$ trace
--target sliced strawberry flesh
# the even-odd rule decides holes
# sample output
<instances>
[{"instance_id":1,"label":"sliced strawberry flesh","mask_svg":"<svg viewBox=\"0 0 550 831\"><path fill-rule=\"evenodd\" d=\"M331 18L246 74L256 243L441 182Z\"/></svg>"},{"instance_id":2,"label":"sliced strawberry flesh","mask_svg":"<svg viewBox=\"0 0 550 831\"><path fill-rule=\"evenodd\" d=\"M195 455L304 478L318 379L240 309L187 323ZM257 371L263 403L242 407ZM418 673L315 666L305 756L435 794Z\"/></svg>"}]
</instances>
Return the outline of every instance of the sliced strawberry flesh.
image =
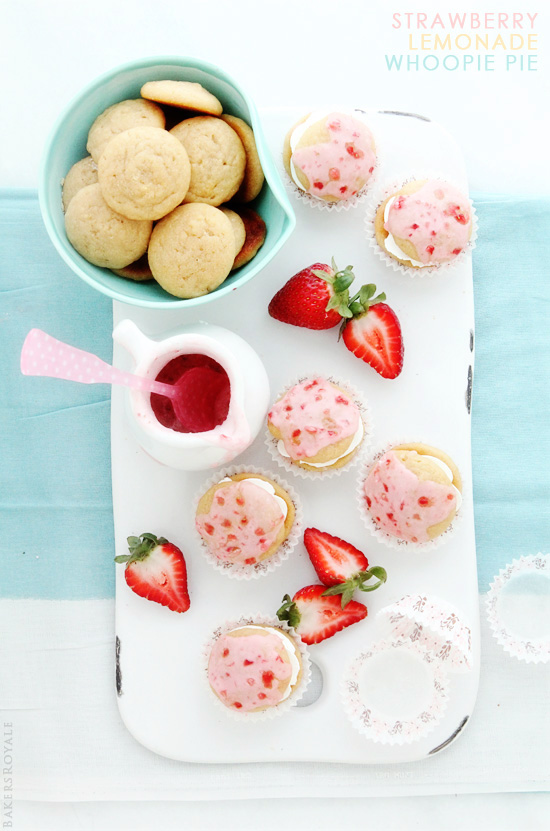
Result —
<instances>
[{"instance_id":1,"label":"sliced strawberry flesh","mask_svg":"<svg viewBox=\"0 0 550 831\"><path fill-rule=\"evenodd\" d=\"M397 317L391 308L385 303L377 303L365 313L347 322L343 332L344 343L351 352L374 368L383 378L395 378L400 374L403 364L403 343L400 324Z\"/></svg>"},{"instance_id":2,"label":"sliced strawberry flesh","mask_svg":"<svg viewBox=\"0 0 550 831\"><path fill-rule=\"evenodd\" d=\"M187 575L185 563L182 553L177 547L169 544L156 546L143 560L135 561L128 564L125 571L125 578L128 585L139 596L166 606L174 611L183 612L189 608L190 602L187 586Z\"/></svg>"},{"instance_id":3,"label":"sliced strawberry flesh","mask_svg":"<svg viewBox=\"0 0 550 831\"><path fill-rule=\"evenodd\" d=\"M345 582L358 573L367 570L369 566L368 560L362 552L344 540L314 528L308 528L304 533L304 543L317 574L322 583L327 586L337 585Z\"/></svg>"}]
</instances>

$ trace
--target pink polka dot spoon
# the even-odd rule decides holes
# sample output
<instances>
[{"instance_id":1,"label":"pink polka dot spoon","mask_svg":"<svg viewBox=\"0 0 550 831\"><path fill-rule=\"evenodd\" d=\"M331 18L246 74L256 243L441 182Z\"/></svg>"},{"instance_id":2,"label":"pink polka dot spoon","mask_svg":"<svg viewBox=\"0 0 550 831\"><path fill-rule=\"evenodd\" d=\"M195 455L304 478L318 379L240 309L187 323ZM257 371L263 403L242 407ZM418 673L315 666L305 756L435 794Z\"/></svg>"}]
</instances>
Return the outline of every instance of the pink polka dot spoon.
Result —
<instances>
[{"instance_id":1,"label":"pink polka dot spoon","mask_svg":"<svg viewBox=\"0 0 550 831\"><path fill-rule=\"evenodd\" d=\"M39 329L32 329L27 335L22 348L20 365L23 375L50 377L90 384L95 383L116 384L162 395L171 399L176 416L180 407L184 407L183 392L177 385L168 384L120 370L108 364L93 354L61 342Z\"/></svg>"}]
</instances>

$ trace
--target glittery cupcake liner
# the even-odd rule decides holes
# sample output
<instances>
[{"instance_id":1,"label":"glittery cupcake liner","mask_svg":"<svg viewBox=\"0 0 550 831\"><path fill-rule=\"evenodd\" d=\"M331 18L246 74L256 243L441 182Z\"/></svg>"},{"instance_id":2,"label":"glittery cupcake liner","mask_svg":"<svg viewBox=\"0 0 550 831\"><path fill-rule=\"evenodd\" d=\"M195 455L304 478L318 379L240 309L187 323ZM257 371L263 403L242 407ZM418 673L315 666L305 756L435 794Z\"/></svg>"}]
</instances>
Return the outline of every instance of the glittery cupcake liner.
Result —
<instances>
[{"instance_id":1,"label":"glittery cupcake liner","mask_svg":"<svg viewBox=\"0 0 550 831\"><path fill-rule=\"evenodd\" d=\"M442 665L431 652L411 641L380 641L362 652L352 661L341 683L341 696L345 712L355 729L371 741L387 745L404 745L423 738L439 723L445 711L448 700L447 677ZM413 714L396 711L392 712L391 687L382 690L383 706L378 705L366 688L364 674L372 664L372 678L382 684L379 657L405 658L410 673L411 658L418 663L417 673L422 675L420 682L424 689L422 695L424 701ZM410 690L413 683L404 666L403 677L400 681L400 688ZM394 666L390 676L395 676L398 670ZM377 658L379 665L376 670Z\"/></svg>"},{"instance_id":2,"label":"glittery cupcake liner","mask_svg":"<svg viewBox=\"0 0 550 831\"><path fill-rule=\"evenodd\" d=\"M363 118L376 115L376 111L357 108L349 112L360 112L359 118L370 128L375 140L376 152L376 160L373 172L364 187L354 196L346 200L335 202L328 202L300 189L286 170L281 155L279 169L287 192L299 201L314 209L336 213L356 208L361 205L365 204L377 182L379 177L383 159L383 155L380 151L378 139L367 120Z\"/></svg>"},{"instance_id":3,"label":"glittery cupcake liner","mask_svg":"<svg viewBox=\"0 0 550 831\"><path fill-rule=\"evenodd\" d=\"M431 652L446 668L448 672L469 672L472 667L471 630L462 620L458 611L451 604L437 597L421 595L408 595L380 610L376 617L377 622L387 629L391 636L400 640L414 642Z\"/></svg>"},{"instance_id":4,"label":"glittery cupcake liner","mask_svg":"<svg viewBox=\"0 0 550 831\"><path fill-rule=\"evenodd\" d=\"M371 193L365 218L365 230L369 245L373 249L380 259L395 271L410 277L424 277L437 274L450 273L466 261L475 247L478 231L478 223L476 211L471 199L467 198L470 205L472 221L472 231L467 246L452 261L423 267L404 266L382 248L377 241L375 233L375 217L381 204L411 181L432 180L440 180L449 184L464 192L463 187L457 184L453 179L438 172L425 171L396 177L377 186ZM402 258L406 259L405 253Z\"/></svg>"},{"instance_id":5,"label":"glittery cupcake liner","mask_svg":"<svg viewBox=\"0 0 550 831\"><path fill-rule=\"evenodd\" d=\"M307 647L295 630L285 622L273 617L260 614L242 616L236 620L225 622L216 628L205 644L203 650L203 662L202 676L210 698L214 705L225 712L231 719L242 722L257 722L269 720L280 716L289 711L303 696L309 684L311 677L311 664ZM211 651L215 643L221 636L238 627L249 625L264 625L282 630L292 638L300 656L302 674L298 683L287 698L278 704L261 711L253 712L243 712L234 708L226 707L211 688L208 679L208 665Z\"/></svg>"},{"instance_id":6,"label":"glittery cupcake liner","mask_svg":"<svg viewBox=\"0 0 550 831\"><path fill-rule=\"evenodd\" d=\"M372 466L387 452L397 446L415 444L429 444L424 441L420 442L416 439L401 439L383 445L372 451L366 462L361 468L357 483L356 494L360 515L369 532L379 541L391 548L398 551L425 552L432 551L447 541L455 532L465 513L464 509L469 495L464 482L462 482L462 504L448 528L435 539L417 543L397 538L389 534L378 526L372 517L366 505L363 490L363 485ZM431 445L435 450L437 445Z\"/></svg>"},{"instance_id":7,"label":"glittery cupcake liner","mask_svg":"<svg viewBox=\"0 0 550 831\"><path fill-rule=\"evenodd\" d=\"M287 384L283 390L275 399L276 401L283 396L293 387L311 377L321 377L336 385L346 392L360 410L360 414L363 424L364 431L362 440L349 462L338 468L328 468L315 471L307 470L293 463L279 452L278 447L279 440L275 438L267 427L265 442L270 457L281 467L288 472L305 479L315 480L339 476L364 459L369 449L371 436L373 432L373 422L370 408L364 396L351 384L347 381L342 381L331 376L316 375L312 373L300 377Z\"/></svg>"},{"instance_id":8,"label":"glittery cupcake liner","mask_svg":"<svg viewBox=\"0 0 550 831\"><path fill-rule=\"evenodd\" d=\"M193 521L194 532L205 558L216 570L233 579L242 580L248 580L260 578L272 572L279 566L288 559L292 551L300 540L303 527L303 512L301 502L295 490L276 474L266 470L252 466L239 465L226 468L218 472L203 484L193 500L193 516L195 517L199 501L208 490L226 477L244 473L260 475L271 480L287 492L295 508L295 517L288 536L274 553L265 559L253 564L235 563L221 560L215 556L197 530Z\"/></svg>"},{"instance_id":9,"label":"glittery cupcake liner","mask_svg":"<svg viewBox=\"0 0 550 831\"><path fill-rule=\"evenodd\" d=\"M528 618L528 627L532 628L535 611L536 594L529 594L527 604L516 610L516 616L519 610L519 621L515 620L516 628L509 620L506 624L502 619L502 592L515 580L530 574L550 581L550 555L540 553L536 555L524 556L514 560L498 573L491 584L486 599L488 621L493 635L499 644L509 655L528 663L547 663L550 659L550 631L549 590L542 597L539 614L547 628L544 636L533 638L527 632L515 631L525 627L525 618Z\"/></svg>"}]
</instances>

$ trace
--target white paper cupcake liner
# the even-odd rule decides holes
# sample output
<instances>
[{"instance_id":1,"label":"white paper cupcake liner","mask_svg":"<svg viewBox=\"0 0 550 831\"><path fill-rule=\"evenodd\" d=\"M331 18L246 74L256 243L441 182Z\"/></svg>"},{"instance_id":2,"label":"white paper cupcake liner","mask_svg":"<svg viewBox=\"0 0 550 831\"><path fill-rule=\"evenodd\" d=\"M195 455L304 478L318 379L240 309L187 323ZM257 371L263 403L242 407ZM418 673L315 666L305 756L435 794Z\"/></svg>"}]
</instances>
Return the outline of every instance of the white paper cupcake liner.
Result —
<instances>
[{"instance_id":1,"label":"white paper cupcake liner","mask_svg":"<svg viewBox=\"0 0 550 831\"><path fill-rule=\"evenodd\" d=\"M291 709L303 697L311 678L311 664L307 647L295 630L284 621L258 613L253 615L245 615L236 620L225 622L216 628L205 644L203 651L203 663L202 674L211 702L234 720L242 722L256 722L269 720L280 716ZM233 629L248 625L262 625L269 626L282 630L292 638L299 652L302 669L301 679L287 699L262 711L254 712L244 712L225 706L211 688L208 679L208 664L211 651L215 643L220 637Z\"/></svg>"},{"instance_id":2,"label":"white paper cupcake liner","mask_svg":"<svg viewBox=\"0 0 550 831\"><path fill-rule=\"evenodd\" d=\"M425 444L431 444L427 441L420 441L416 439L406 438L386 443L373 450L366 461L362 464L357 483L356 494L360 515L367 529L376 539L392 549L400 551L423 552L430 552L449 540L459 526L465 513L465 509L469 495L463 480L461 493L462 499L462 504L448 528L444 532L434 539L429 541L416 543L411 541L400 539L389 534L377 525L366 506L363 490L364 481L373 465L387 452L397 446L414 444L418 443ZM436 448L435 444L430 446Z\"/></svg>"},{"instance_id":3,"label":"white paper cupcake liner","mask_svg":"<svg viewBox=\"0 0 550 831\"><path fill-rule=\"evenodd\" d=\"M471 630L463 621L455 607L443 600L432 596L416 595L407 595L396 602L385 607L378 612L377 619L395 638L415 642L432 652L439 661L444 664L448 672L469 672L472 666Z\"/></svg>"},{"instance_id":4,"label":"white paper cupcake liner","mask_svg":"<svg viewBox=\"0 0 550 831\"><path fill-rule=\"evenodd\" d=\"M270 471L252 466L239 465L226 468L218 472L203 484L193 500L193 528L203 554L207 560L216 570L233 579L242 580L248 580L262 577L272 572L285 561L289 558L290 554L300 540L303 527L303 512L300 499L295 490L284 480ZM194 521L199 501L208 490L225 478L242 473L261 475L273 481L289 494L295 508L295 518L288 536L275 552L267 558L251 565L243 563L233 563L221 560L215 556L197 530Z\"/></svg>"},{"instance_id":5,"label":"white paper cupcake liner","mask_svg":"<svg viewBox=\"0 0 550 831\"><path fill-rule=\"evenodd\" d=\"M316 480L338 476L347 471L365 458L370 446L373 429L373 422L371 410L364 396L351 384L347 381L342 381L330 375L308 373L287 384L274 400L277 400L285 394L294 386L311 377L322 377L344 390L359 408L364 430L363 439L349 462L338 468L327 468L314 471L307 470L291 462L289 458L282 456L278 449L278 441L267 428L265 441L269 455L277 464L288 472L305 479Z\"/></svg>"},{"instance_id":6,"label":"white paper cupcake liner","mask_svg":"<svg viewBox=\"0 0 550 831\"><path fill-rule=\"evenodd\" d=\"M363 735L374 742L389 745L403 745L423 738L440 722L447 705L448 697L447 678L442 665L431 652L413 641L380 641L366 649L353 660L344 677L341 687L341 693L344 709L353 726ZM390 661L390 668L386 667L387 678L385 684L380 665L380 655L383 661ZM393 700L394 696L413 699L405 702ZM372 676L368 677L369 664L372 666ZM378 684L379 690L373 689Z\"/></svg>"},{"instance_id":7,"label":"white paper cupcake liner","mask_svg":"<svg viewBox=\"0 0 550 831\"><path fill-rule=\"evenodd\" d=\"M545 663L550 661L550 555L541 553L515 559L498 573L491 584L486 599L488 620L494 637L508 654L527 663ZM548 580L548 590L545 583L539 584L543 589L542 593L533 592L534 582L539 583L539 580ZM510 592L510 585L517 581L516 592ZM506 602L503 604L503 593L506 589Z\"/></svg>"},{"instance_id":8,"label":"white paper cupcake liner","mask_svg":"<svg viewBox=\"0 0 550 831\"><path fill-rule=\"evenodd\" d=\"M406 184L412 181L437 179L448 183L456 187L460 191L464 192L463 186L459 185L450 177L440 172L426 171L416 171L412 174L398 176L377 185L372 191L368 202L365 220L365 230L369 245L384 263L391 267L395 271L410 277L424 277L437 274L448 274L465 262L475 247L478 231L478 223L477 216L473 202L469 198L472 220L472 232L469 242L462 252L449 262L420 268L408 267L403 265L381 248L375 236L375 219L378 209L383 202L398 191Z\"/></svg>"},{"instance_id":9,"label":"white paper cupcake liner","mask_svg":"<svg viewBox=\"0 0 550 831\"><path fill-rule=\"evenodd\" d=\"M288 174L284 166L281 154L279 169L287 191L290 194L300 202L318 210L336 213L344 211L348 211L366 203L370 194L377 185L384 153L380 151L379 139L374 133L368 120L369 116L375 115L377 111L356 108L348 112L357 111L372 131L376 147L376 159L373 172L364 187L354 196L346 200L335 202L328 202L300 189Z\"/></svg>"}]
</instances>

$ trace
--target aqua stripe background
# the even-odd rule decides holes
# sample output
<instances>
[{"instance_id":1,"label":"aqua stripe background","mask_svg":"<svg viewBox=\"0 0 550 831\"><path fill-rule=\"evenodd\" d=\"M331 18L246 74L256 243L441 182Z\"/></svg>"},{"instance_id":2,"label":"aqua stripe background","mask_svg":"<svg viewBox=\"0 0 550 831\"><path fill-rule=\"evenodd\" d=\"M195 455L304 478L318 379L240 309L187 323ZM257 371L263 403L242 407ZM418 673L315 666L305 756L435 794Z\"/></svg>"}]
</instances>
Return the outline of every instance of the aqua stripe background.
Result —
<instances>
[{"instance_id":1,"label":"aqua stripe background","mask_svg":"<svg viewBox=\"0 0 550 831\"><path fill-rule=\"evenodd\" d=\"M0 191L0 467L0 597L61 599L104 598L114 595L113 536L109 440L109 399L106 387L20 376L18 354L27 331L34 326L110 360L112 352L112 302L75 277L56 253L43 228L36 194L31 191ZM486 591L494 574L515 556L550 549L550 442L548 425L550 409L550 279L549 274L550 200L488 196L475 199L481 232L473 255L476 316L476 359L472 425L475 513L480 591Z\"/></svg>"}]
</instances>

